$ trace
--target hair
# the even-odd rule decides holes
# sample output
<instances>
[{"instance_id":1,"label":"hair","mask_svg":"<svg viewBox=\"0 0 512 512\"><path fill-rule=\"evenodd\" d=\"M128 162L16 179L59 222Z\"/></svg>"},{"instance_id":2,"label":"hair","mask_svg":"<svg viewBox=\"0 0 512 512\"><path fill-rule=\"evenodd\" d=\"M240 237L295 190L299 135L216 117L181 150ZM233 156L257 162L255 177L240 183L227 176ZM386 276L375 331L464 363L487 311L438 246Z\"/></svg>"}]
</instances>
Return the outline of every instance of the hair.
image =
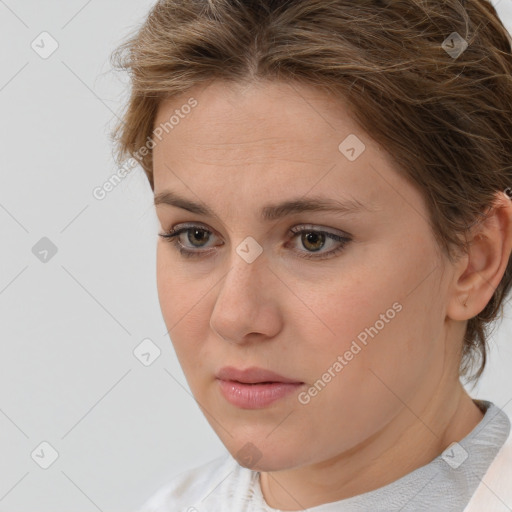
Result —
<instances>
[{"instance_id":1,"label":"hair","mask_svg":"<svg viewBox=\"0 0 512 512\"><path fill-rule=\"evenodd\" d=\"M118 163L129 156L137 158L154 192L152 151L139 151L150 139L160 102L185 92L195 85L221 80L241 83L269 79L311 85L346 102L355 121L391 155L399 173L417 188L425 199L429 215L428 223L439 246L452 262L456 253L467 251L469 229L485 217L484 210L494 205L497 191L505 191L512 182L512 39L489 0L315 0L160 0L152 8L143 24L111 53L113 68L129 73L131 80L131 94L122 117L112 133ZM461 349L459 375L470 381L479 379L486 364L487 340L491 323L503 310L503 303L511 285L512 265L509 259L504 276L484 309L468 321ZM464 52L451 55L448 48L463 48L454 38L467 42ZM481 362L475 374L468 376L478 358Z\"/></svg>"}]
</instances>

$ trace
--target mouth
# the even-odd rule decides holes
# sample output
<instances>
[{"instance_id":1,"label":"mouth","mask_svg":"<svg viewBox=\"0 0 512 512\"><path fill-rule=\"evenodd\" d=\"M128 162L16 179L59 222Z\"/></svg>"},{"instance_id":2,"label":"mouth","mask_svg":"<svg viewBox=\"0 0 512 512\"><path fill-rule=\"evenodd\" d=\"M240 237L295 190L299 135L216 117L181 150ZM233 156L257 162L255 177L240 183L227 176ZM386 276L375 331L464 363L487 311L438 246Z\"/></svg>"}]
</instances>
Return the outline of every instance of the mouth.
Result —
<instances>
[{"instance_id":1,"label":"mouth","mask_svg":"<svg viewBox=\"0 0 512 512\"><path fill-rule=\"evenodd\" d=\"M227 401L238 408L247 409L260 409L268 407L273 403L286 397L302 386L304 382L280 375L271 371L254 367L243 370L239 370L232 367L223 367L216 375L217 380L221 393Z\"/></svg>"}]
</instances>

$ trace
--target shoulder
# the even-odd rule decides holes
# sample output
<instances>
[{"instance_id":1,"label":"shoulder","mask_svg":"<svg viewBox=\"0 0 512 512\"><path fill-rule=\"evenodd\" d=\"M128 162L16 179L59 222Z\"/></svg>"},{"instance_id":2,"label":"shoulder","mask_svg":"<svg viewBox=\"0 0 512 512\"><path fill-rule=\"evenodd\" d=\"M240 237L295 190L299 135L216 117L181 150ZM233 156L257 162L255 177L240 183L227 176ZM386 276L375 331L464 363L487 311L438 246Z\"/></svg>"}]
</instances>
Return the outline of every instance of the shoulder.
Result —
<instances>
[{"instance_id":1,"label":"shoulder","mask_svg":"<svg viewBox=\"0 0 512 512\"><path fill-rule=\"evenodd\" d=\"M224 488L236 486L240 475L250 471L241 467L230 454L225 454L194 468L181 472L160 488L142 505L138 512L186 512L200 510L195 507L204 503L207 498L212 502L208 494L219 488L222 483Z\"/></svg>"},{"instance_id":2,"label":"shoulder","mask_svg":"<svg viewBox=\"0 0 512 512\"><path fill-rule=\"evenodd\" d=\"M512 508L512 430L510 430L507 438L486 472L467 506L463 512L480 512L484 510L487 512L509 512ZM511 420L510 416L507 417Z\"/></svg>"}]
</instances>

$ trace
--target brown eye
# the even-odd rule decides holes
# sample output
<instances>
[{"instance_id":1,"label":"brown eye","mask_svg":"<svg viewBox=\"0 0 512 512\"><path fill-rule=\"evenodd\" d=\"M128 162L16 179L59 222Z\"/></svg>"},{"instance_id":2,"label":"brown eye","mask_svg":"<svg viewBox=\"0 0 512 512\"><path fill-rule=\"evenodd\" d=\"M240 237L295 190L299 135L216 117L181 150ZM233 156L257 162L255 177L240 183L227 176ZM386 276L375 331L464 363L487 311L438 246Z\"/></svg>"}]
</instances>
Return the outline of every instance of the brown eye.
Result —
<instances>
[{"instance_id":1,"label":"brown eye","mask_svg":"<svg viewBox=\"0 0 512 512\"><path fill-rule=\"evenodd\" d=\"M294 236L291 238L300 238L300 244L305 250L296 250L301 258L312 259L324 259L333 256L344 249L344 247L353 239L348 236L343 236L325 231L321 230L313 229L309 226L300 226L289 230ZM335 247L329 251L319 252L325 245Z\"/></svg>"},{"instance_id":2,"label":"brown eye","mask_svg":"<svg viewBox=\"0 0 512 512\"><path fill-rule=\"evenodd\" d=\"M178 228L174 228L167 232L159 235L161 237L165 240L169 241L176 250L184 257L204 257L213 252L210 250L198 250L201 248L206 247L210 247L206 245L213 233L209 230L198 225L191 225ZM182 235L186 234L186 238L182 239Z\"/></svg>"},{"instance_id":3,"label":"brown eye","mask_svg":"<svg viewBox=\"0 0 512 512\"><path fill-rule=\"evenodd\" d=\"M196 242L208 241L209 237L209 235L207 235L208 231L203 229L197 228L190 228L188 229L187 230L187 238L189 242L193 245L198 247L202 247L202 245L196 245Z\"/></svg>"},{"instance_id":4,"label":"brown eye","mask_svg":"<svg viewBox=\"0 0 512 512\"><path fill-rule=\"evenodd\" d=\"M325 243L325 234L320 232L304 232L301 236L301 241L305 248L312 251L317 251L321 249Z\"/></svg>"}]
</instances>

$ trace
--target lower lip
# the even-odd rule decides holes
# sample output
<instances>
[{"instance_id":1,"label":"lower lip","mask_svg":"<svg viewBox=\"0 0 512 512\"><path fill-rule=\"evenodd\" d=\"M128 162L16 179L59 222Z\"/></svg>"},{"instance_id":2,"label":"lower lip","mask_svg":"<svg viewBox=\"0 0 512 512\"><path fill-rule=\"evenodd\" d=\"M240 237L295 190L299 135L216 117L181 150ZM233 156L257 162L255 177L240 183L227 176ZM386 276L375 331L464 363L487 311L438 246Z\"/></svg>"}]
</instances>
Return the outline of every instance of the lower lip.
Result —
<instances>
[{"instance_id":1,"label":"lower lip","mask_svg":"<svg viewBox=\"0 0 512 512\"><path fill-rule=\"evenodd\" d=\"M255 384L246 384L235 381L218 380L222 394L230 403L240 408L247 409L259 409L267 407L272 403L290 394L302 386L302 383L287 383L279 382Z\"/></svg>"}]
</instances>

